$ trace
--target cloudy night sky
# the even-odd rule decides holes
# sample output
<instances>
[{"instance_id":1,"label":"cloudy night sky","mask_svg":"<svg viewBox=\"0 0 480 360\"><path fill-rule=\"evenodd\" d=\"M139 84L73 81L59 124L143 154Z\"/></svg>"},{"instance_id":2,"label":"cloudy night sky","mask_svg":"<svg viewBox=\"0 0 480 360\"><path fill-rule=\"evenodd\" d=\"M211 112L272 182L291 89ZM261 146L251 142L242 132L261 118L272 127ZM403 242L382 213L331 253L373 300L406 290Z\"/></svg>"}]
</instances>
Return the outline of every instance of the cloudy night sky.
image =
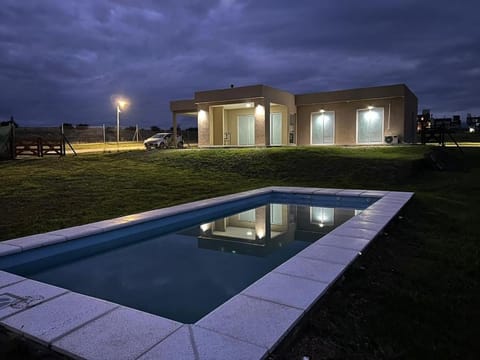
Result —
<instances>
[{"instance_id":1,"label":"cloudy night sky","mask_svg":"<svg viewBox=\"0 0 480 360\"><path fill-rule=\"evenodd\" d=\"M437 117L461 114L463 120L467 112L480 116L480 2L471 0L323 0L161 0L2 0L0 8L0 120L8 120L12 114L20 126L44 125L57 126L63 122L114 125L116 116L112 98L119 93L131 99L131 108L122 114L122 125L171 127L170 100L192 98L195 91L258 84L265 84L296 94L400 83L406 83L419 97L419 111L429 107ZM193 126L194 122L183 121L182 127Z\"/></svg>"}]
</instances>

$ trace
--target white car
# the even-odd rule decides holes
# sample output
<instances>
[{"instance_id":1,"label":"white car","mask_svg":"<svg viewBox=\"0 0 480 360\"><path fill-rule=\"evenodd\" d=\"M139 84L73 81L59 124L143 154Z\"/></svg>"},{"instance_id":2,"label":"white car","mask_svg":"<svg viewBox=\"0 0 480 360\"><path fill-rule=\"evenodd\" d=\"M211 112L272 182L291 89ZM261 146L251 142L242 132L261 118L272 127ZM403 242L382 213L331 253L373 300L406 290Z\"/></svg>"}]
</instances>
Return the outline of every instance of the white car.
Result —
<instances>
[{"instance_id":1,"label":"white car","mask_svg":"<svg viewBox=\"0 0 480 360\"><path fill-rule=\"evenodd\" d=\"M163 149L172 146L171 141L171 139L173 135L172 133L158 133L145 140L144 143L145 148L148 150L155 148ZM179 148L183 148L184 143L181 135L177 135L176 147Z\"/></svg>"}]
</instances>

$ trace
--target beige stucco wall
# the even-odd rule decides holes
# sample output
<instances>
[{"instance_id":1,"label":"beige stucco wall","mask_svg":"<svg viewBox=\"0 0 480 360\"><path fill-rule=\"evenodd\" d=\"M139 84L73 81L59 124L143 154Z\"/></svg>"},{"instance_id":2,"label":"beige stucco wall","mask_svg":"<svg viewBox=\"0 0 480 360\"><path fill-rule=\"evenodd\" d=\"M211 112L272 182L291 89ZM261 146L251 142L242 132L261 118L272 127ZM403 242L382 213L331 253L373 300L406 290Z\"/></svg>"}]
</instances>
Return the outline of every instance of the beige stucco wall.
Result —
<instances>
[{"instance_id":1,"label":"beige stucco wall","mask_svg":"<svg viewBox=\"0 0 480 360\"><path fill-rule=\"evenodd\" d=\"M403 141L409 143L413 143L417 142L416 126L418 110L418 101L416 96L412 92L408 91L407 95L405 98L405 125L404 132L405 136Z\"/></svg>"},{"instance_id":2,"label":"beige stucco wall","mask_svg":"<svg viewBox=\"0 0 480 360\"><path fill-rule=\"evenodd\" d=\"M398 135L403 137L404 133L404 102L403 97L388 99L376 99L334 103L328 104L307 105L297 106L297 145L311 145L311 113L318 112L322 109L335 112L335 138L334 143L337 145L351 145L356 144L357 128L357 110L369 108L367 106L384 107L384 135ZM390 122L388 121L389 113L389 105L390 107Z\"/></svg>"},{"instance_id":3,"label":"beige stucco wall","mask_svg":"<svg viewBox=\"0 0 480 360\"><path fill-rule=\"evenodd\" d=\"M215 145L223 145L223 108L221 107L213 107L212 109L211 107L212 118L212 122L211 122L213 129L213 139L212 144Z\"/></svg>"},{"instance_id":4,"label":"beige stucco wall","mask_svg":"<svg viewBox=\"0 0 480 360\"><path fill-rule=\"evenodd\" d=\"M198 147L206 146L210 146L210 119L209 110L208 106L198 106L198 113L197 117L198 129Z\"/></svg>"}]
</instances>

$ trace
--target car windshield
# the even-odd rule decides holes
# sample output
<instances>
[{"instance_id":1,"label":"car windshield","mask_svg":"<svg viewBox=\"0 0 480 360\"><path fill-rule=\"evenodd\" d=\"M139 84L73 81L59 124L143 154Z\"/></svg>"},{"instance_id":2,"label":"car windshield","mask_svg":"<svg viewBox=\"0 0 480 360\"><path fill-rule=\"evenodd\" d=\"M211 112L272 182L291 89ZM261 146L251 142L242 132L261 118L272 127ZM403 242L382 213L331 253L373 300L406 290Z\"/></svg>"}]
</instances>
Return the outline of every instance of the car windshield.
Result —
<instances>
[{"instance_id":1,"label":"car windshield","mask_svg":"<svg viewBox=\"0 0 480 360\"><path fill-rule=\"evenodd\" d=\"M158 133L154 135L153 134L152 138L162 138L168 136L166 135L170 135L167 133Z\"/></svg>"}]
</instances>

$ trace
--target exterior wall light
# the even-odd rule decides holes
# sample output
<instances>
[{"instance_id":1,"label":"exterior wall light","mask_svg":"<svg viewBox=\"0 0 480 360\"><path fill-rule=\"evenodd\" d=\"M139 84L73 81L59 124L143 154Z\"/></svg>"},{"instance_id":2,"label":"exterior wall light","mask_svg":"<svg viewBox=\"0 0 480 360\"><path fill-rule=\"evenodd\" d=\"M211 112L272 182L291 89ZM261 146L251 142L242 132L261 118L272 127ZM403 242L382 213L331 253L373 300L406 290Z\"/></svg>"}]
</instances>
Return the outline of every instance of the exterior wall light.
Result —
<instances>
[{"instance_id":1,"label":"exterior wall light","mask_svg":"<svg viewBox=\"0 0 480 360\"><path fill-rule=\"evenodd\" d=\"M256 106L255 111L255 116L264 116L265 114L265 110L264 106L263 106L259 104L259 105Z\"/></svg>"},{"instance_id":2,"label":"exterior wall light","mask_svg":"<svg viewBox=\"0 0 480 360\"><path fill-rule=\"evenodd\" d=\"M206 121L207 117L207 114L205 110L202 110L198 111L198 120L201 121Z\"/></svg>"}]
</instances>

